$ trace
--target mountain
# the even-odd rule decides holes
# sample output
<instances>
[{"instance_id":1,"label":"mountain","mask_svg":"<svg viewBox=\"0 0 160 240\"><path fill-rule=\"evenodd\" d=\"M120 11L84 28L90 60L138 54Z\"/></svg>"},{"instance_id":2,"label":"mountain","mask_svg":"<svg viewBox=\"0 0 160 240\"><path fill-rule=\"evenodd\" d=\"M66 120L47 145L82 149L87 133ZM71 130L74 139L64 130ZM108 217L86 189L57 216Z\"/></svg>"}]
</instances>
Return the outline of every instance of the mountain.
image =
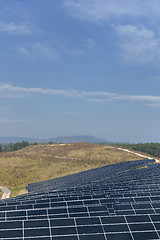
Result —
<instances>
[{"instance_id":1,"label":"mountain","mask_svg":"<svg viewBox=\"0 0 160 240\"><path fill-rule=\"evenodd\" d=\"M0 144L16 143L17 142L27 141L31 143L37 142L38 143L45 143L49 142L58 143L68 143L81 142L98 143L109 143L105 140L100 138L98 138L88 135L79 135L75 136L67 136L57 137L49 139L38 139L34 138L16 137L0 137Z\"/></svg>"},{"instance_id":2,"label":"mountain","mask_svg":"<svg viewBox=\"0 0 160 240\"><path fill-rule=\"evenodd\" d=\"M65 136L53 138L48 141L51 141L55 143L67 143L82 142L96 143L100 143L107 142L106 140L99 138L88 135L79 135L75 136Z\"/></svg>"}]
</instances>

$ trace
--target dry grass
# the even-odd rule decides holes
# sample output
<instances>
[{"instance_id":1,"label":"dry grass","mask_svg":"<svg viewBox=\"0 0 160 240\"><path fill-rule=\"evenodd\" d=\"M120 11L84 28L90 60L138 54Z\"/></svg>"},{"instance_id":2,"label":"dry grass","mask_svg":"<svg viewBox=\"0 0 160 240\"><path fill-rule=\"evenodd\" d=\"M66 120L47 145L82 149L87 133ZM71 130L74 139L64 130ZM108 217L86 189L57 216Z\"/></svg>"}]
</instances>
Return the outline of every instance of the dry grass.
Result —
<instances>
[{"instance_id":1,"label":"dry grass","mask_svg":"<svg viewBox=\"0 0 160 240\"><path fill-rule=\"evenodd\" d=\"M101 145L86 143L75 143L71 144L43 144L34 146L30 146L24 149L15 152L7 153L0 153L0 162L1 166L0 173L0 185L7 187L13 192L12 197L18 194L30 183L38 181L46 180L78 172L114 163L140 159L141 158L133 154L121 151L114 147L105 145Z\"/></svg>"},{"instance_id":2,"label":"dry grass","mask_svg":"<svg viewBox=\"0 0 160 240\"><path fill-rule=\"evenodd\" d=\"M28 193L28 192L25 187L21 187L23 188L10 188L11 193L11 197L17 197L15 196L20 195Z\"/></svg>"},{"instance_id":3,"label":"dry grass","mask_svg":"<svg viewBox=\"0 0 160 240\"><path fill-rule=\"evenodd\" d=\"M3 194L1 190L0 191L0 199L1 199Z\"/></svg>"}]
</instances>

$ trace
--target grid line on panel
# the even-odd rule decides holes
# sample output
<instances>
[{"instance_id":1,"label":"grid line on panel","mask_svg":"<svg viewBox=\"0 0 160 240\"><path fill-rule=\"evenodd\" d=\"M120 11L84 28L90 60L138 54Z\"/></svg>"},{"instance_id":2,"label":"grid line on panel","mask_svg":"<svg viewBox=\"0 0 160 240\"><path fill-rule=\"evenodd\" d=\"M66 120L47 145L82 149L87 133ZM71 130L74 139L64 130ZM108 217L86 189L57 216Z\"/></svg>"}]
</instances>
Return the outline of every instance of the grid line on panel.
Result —
<instances>
[{"instance_id":1,"label":"grid line on panel","mask_svg":"<svg viewBox=\"0 0 160 240\"><path fill-rule=\"evenodd\" d=\"M34 209L35 204L32 204L32 208Z\"/></svg>"},{"instance_id":2,"label":"grid line on panel","mask_svg":"<svg viewBox=\"0 0 160 240\"><path fill-rule=\"evenodd\" d=\"M86 207L89 218L90 216L91 218L90 213L90 212L87 206Z\"/></svg>"},{"instance_id":3,"label":"grid line on panel","mask_svg":"<svg viewBox=\"0 0 160 240\"><path fill-rule=\"evenodd\" d=\"M7 212L5 212L5 221L7 221Z\"/></svg>"},{"instance_id":4,"label":"grid line on panel","mask_svg":"<svg viewBox=\"0 0 160 240\"><path fill-rule=\"evenodd\" d=\"M49 228L50 240L52 240L52 235L51 228L50 217L49 219L48 208L47 210L47 217Z\"/></svg>"},{"instance_id":5,"label":"grid line on panel","mask_svg":"<svg viewBox=\"0 0 160 240\"><path fill-rule=\"evenodd\" d=\"M70 216L68 208L68 205L66 203L66 207L68 218L70 217Z\"/></svg>"},{"instance_id":6,"label":"grid line on panel","mask_svg":"<svg viewBox=\"0 0 160 240\"><path fill-rule=\"evenodd\" d=\"M125 221L129 230L129 232L132 238L132 240L134 240L134 238L131 230L127 221L126 217L124 216Z\"/></svg>"},{"instance_id":7,"label":"grid line on panel","mask_svg":"<svg viewBox=\"0 0 160 240\"><path fill-rule=\"evenodd\" d=\"M154 223L151 218L149 214L148 217L149 217L152 224L160 240L160 235L156 228Z\"/></svg>"},{"instance_id":8,"label":"grid line on panel","mask_svg":"<svg viewBox=\"0 0 160 240\"><path fill-rule=\"evenodd\" d=\"M28 211L26 209L26 220L28 220Z\"/></svg>"},{"instance_id":9,"label":"grid line on panel","mask_svg":"<svg viewBox=\"0 0 160 240\"><path fill-rule=\"evenodd\" d=\"M80 238L78 232L77 226L75 218L74 217L74 221L76 232L78 240L80 240Z\"/></svg>"},{"instance_id":10,"label":"grid line on panel","mask_svg":"<svg viewBox=\"0 0 160 240\"><path fill-rule=\"evenodd\" d=\"M100 216L99 218L102 228L105 239L106 240L107 240L107 236L106 236L104 227Z\"/></svg>"},{"instance_id":11,"label":"grid line on panel","mask_svg":"<svg viewBox=\"0 0 160 240\"><path fill-rule=\"evenodd\" d=\"M49 209L53 208L51 206L51 202L49 200Z\"/></svg>"},{"instance_id":12,"label":"grid line on panel","mask_svg":"<svg viewBox=\"0 0 160 240\"><path fill-rule=\"evenodd\" d=\"M25 240L24 229L24 221L22 221L22 225L23 235L23 240Z\"/></svg>"},{"instance_id":13,"label":"grid line on panel","mask_svg":"<svg viewBox=\"0 0 160 240\"><path fill-rule=\"evenodd\" d=\"M155 208L153 206L151 201L151 205L150 203L152 209L154 212L155 215L156 213Z\"/></svg>"},{"instance_id":14,"label":"grid line on panel","mask_svg":"<svg viewBox=\"0 0 160 240\"><path fill-rule=\"evenodd\" d=\"M84 199L83 201L82 199L83 207L85 207Z\"/></svg>"},{"instance_id":15,"label":"grid line on panel","mask_svg":"<svg viewBox=\"0 0 160 240\"><path fill-rule=\"evenodd\" d=\"M133 204L131 204L131 206L133 210L135 215L136 215L136 212L133 206Z\"/></svg>"}]
</instances>

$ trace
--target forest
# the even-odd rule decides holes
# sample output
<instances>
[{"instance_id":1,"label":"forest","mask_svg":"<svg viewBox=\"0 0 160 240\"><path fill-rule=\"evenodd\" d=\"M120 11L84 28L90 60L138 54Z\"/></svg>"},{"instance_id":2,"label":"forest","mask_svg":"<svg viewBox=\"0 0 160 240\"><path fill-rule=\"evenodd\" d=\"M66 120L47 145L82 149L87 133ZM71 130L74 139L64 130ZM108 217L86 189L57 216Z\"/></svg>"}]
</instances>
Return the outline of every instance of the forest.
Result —
<instances>
[{"instance_id":1,"label":"forest","mask_svg":"<svg viewBox=\"0 0 160 240\"><path fill-rule=\"evenodd\" d=\"M32 145L27 141L23 141L21 142L13 143L2 145L0 145L0 152L9 152L16 151L20 149L24 148L30 145Z\"/></svg>"},{"instance_id":2,"label":"forest","mask_svg":"<svg viewBox=\"0 0 160 240\"><path fill-rule=\"evenodd\" d=\"M155 157L160 157L160 143L139 143L135 144L119 144L115 145L118 146L128 149L137 151L149 154Z\"/></svg>"}]
</instances>

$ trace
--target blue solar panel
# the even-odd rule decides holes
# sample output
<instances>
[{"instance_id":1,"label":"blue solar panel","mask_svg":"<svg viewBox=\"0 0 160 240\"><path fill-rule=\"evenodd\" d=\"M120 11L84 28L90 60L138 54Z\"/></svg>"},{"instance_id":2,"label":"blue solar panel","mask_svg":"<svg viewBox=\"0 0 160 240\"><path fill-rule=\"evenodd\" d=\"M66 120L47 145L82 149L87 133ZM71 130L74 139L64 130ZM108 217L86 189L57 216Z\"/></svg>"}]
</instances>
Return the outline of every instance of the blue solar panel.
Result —
<instances>
[{"instance_id":1,"label":"blue solar panel","mask_svg":"<svg viewBox=\"0 0 160 240\"><path fill-rule=\"evenodd\" d=\"M91 240L115 240L126 240L160 239L160 181L159 177L160 169L160 164L153 164L154 160L146 159L148 160L135 161L115 164L51 180L30 184L28 187L29 193L13 198L0 201L0 240L29 240L33 239L40 240ZM146 165L145 169L140 167Z\"/></svg>"}]
</instances>

